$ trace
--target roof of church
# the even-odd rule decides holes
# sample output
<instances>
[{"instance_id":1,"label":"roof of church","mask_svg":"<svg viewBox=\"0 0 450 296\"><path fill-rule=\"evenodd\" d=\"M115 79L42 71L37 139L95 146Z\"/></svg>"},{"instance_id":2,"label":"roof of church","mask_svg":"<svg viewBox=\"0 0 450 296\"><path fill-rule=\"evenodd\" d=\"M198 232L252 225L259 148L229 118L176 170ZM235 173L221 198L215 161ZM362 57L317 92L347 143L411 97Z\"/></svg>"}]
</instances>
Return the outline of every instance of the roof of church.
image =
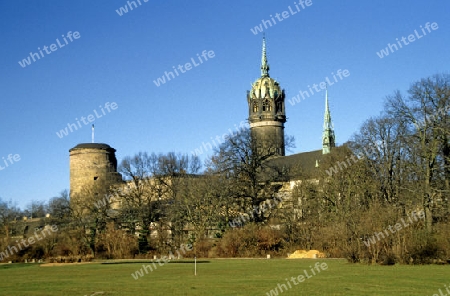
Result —
<instances>
[{"instance_id":1,"label":"roof of church","mask_svg":"<svg viewBox=\"0 0 450 296\"><path fill-rule=\"evenodd\" d=\"M280 167L290 168L290 172L289 174L291 178L298 177L304 175L308 175L314 172L316 168L316 161L320 163L323 156L321 148L320 150L316 150L312 151L299 153L286 156L278 157L269 161L275 166Z\"/></svg>"}]
</instances>

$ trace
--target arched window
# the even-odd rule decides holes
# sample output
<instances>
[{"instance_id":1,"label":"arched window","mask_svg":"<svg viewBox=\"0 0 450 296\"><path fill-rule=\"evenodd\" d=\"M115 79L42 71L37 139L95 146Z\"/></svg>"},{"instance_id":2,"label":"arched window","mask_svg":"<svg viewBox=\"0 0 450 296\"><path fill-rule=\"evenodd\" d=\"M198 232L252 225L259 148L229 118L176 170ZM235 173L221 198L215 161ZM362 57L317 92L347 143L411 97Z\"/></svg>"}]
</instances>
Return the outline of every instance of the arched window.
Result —
<instances>
[{"instance_id":1,"label":"arched window","mask_svg":"<svg viewBox=\"0 0 450 296\"><path fill-rule=\"evenodd\" d=\"M263 106L263 110L261 111L272 111L272 106L270 102L268 102L270 101L266 99L265 101L264 99Z\"/></svg>"},{"instance_id":2,"label":"arched window","mask_svg":"<svg viewBox=\"0 0 450 296\"><path fill-rule=\"evenodd\" d=\"M257 102L253 102L253 112L256 113L258 112L258 103Z\"/></svg>"}]
</instances>

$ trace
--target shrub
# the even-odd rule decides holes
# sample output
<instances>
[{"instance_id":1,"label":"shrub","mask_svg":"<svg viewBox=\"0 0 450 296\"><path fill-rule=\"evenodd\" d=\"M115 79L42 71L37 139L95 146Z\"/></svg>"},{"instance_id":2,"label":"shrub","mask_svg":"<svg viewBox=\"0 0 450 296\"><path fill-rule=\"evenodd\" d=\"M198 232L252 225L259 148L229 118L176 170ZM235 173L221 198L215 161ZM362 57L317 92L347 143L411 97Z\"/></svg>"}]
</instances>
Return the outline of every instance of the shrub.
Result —
<instances>
[{"instance_id":1,"label":"shrub","mask_svg":"<svg viewBox=\"0 0 450 296\"><path fill-rule=\"evenodd\" d=\"M276 255L284 248L284 240L281 231L265 226L262 226L251 223L241 228L232 228L227 230L215 248L214 253L221 257L259 257L264 256L269 252Z\"/></svg>"}]
</instances>

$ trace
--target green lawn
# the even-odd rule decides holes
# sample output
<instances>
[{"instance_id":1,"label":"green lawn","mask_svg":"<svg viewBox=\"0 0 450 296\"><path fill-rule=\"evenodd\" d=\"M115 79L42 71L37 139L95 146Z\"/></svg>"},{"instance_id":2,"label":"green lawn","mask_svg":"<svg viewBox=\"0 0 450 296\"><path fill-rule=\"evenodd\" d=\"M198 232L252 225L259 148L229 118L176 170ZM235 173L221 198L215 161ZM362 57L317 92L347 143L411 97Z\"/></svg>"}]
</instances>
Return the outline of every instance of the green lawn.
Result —
<instances>
[{"instance_id":1,"label":"green lawn","mask_svg":"<svg viewBox=\"0 0 450 296\"><path fill-rule=\"evenodd\" d=\"M445 285L450 286L450 266L429 265L425 266L370 266L348 263L344 260L324 259L303 259L297 260L275 259L267 260L217 259L197 264L198 275L194 277L194 267L192 263L169 263L162 266L157 265L157 269L135 280L131 275L142 267L143 263L121 264L92 264L42 267L37 264L12 264L0 265L0 295L92 295L97 292L103 292L94 295L251 295L265 295L279 284L286 284L286 278L296 277L307 270L311 277L310 266L317 262L325 262L329 268L296 285L291 282L291 288L279 295L428 295L439 294L438 288L445 294Z\"/></svg>"}]
</instances>

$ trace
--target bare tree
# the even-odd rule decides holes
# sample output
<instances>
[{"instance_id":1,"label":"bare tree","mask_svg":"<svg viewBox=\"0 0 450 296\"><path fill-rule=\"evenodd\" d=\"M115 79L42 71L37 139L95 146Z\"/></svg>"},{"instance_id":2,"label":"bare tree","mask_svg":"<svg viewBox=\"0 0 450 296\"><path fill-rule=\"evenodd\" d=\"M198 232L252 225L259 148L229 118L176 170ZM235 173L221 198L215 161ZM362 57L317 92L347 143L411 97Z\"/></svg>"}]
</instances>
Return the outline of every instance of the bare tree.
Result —
<instances>
[{"instance_id":1,"label":"bare tree","mask_svg":"<svg viewBox=\"0 0 450 296\"><path fill-rule=\"evenodd\" d=\"M182 233L184 227L186 222L183 213L178 211L174 204L178 197L185 178L198 172L201 166L198 157L190 157L186 155L177 155L173 152L166 154L149 154L140 152L133 157L125 157L119 168L126 181L126 185L116 189L113 193L120 201L119 219L122 224L127 223L129 228L133 231L139 228L140 236L140 251L146 251L149 246L150 231L151 227L158 229L158 237L165 239L158 244L164 246L167 241L166 234L170 228L172 234Z\"/></svg>"},{"instance_id":2,"label":"bare tree","mask_svg":"<svg viewBox=\"0 0 450 296\"><path fill-rule=\"evenodd\" d=\"M449 183L448 179L450 171L449 163L449 129L450 117L449 113L450 107L450 75L436 75L421 80L413 84L410 88L408 97L404 97L398 92L388 98L387 105L388 112L393 116L404 121L413 131L408 143L411 153L411 181L408 187L411 192L418 192L422 201L422 206L426 215L427 227L431 230L432 223L438 216L445 217L448 212ZM441 216L436 212L436 208L440 208ZM441 209L446 208L443 214Z\"/></svg>"},{"instance_id":3,"label":"bare tree","mask_svg":"<svg viewBox=\"0 0 450 296\"><path fill-rule=\"evenodd\" d=\"M32 218L40 218L45 217L45 216L47 212L46 207L47 207L45 202L43 201L31 201L29 204L28 203L24 212L27 217Z\"/></svg>"},{"instance_id":4,"label":"bare tree","mask_svg":"<svg viewBox=\"0 0 450 296\"><path fill-rule=\"evenodd\" d=\"M379 184L383 200L394 205L401 203L405 203L407 201L399 201L399 190L405 177L404 173L409 153L408 144L408 137L412 134L404 122L388 115L381 115L381 116L367 120L353 138L353 142L350 143L354 152L362 161L366 163L371 172L371 176L375 178Z\"/></svg>"},{"instance_id":5,"label":"bare tree","mask_svg":"<svg viewBox=\"0 0 450 296\"><path fill-rule=\"evenodd\" d=\"M227 188L227 193L232 199L232 204L236 205L239 211L245 213L251 213L251 220L257 222L261 222L265 221L269 218L271 211L259 211L258 209L262 203L275 198L281 186L280 181L286 181L288 178L288 171L274 163L270 161L276 156L275 152L262 152L258 149L256 149L255 142L252 138L250 130L243 130L238 133L228 138L215 152L208 164L208 170L214 173L225 177L230 180L232 186Z\"/></svg>"},{"instance_id":6,"label":"bare tree","mask_svg":"<svg viewBox=\"0 0 450 296\"><path fill-rule=\"evenodd\" d=\"M12 223L12 222L17 220L17 218L21 218L20 210L16 205L12 203L12 201L7 202L0 199L0 234L3 234L8 241L8 239L11 231Z\"/></svg>"},{"instance_id":7,"label":"bare tree","mask_svg":"<svg viewBox=\"0 0 450 296\"><path fill-rule=\"evenodd\" d=\"M70 200L68 190L65 190L60 193L60 196L54 197L49 200L48 205L48 214L50 214L50 218L61 222L67 221L70 217L71 212L70 209Z\"/></svg>"}]
</instances>

